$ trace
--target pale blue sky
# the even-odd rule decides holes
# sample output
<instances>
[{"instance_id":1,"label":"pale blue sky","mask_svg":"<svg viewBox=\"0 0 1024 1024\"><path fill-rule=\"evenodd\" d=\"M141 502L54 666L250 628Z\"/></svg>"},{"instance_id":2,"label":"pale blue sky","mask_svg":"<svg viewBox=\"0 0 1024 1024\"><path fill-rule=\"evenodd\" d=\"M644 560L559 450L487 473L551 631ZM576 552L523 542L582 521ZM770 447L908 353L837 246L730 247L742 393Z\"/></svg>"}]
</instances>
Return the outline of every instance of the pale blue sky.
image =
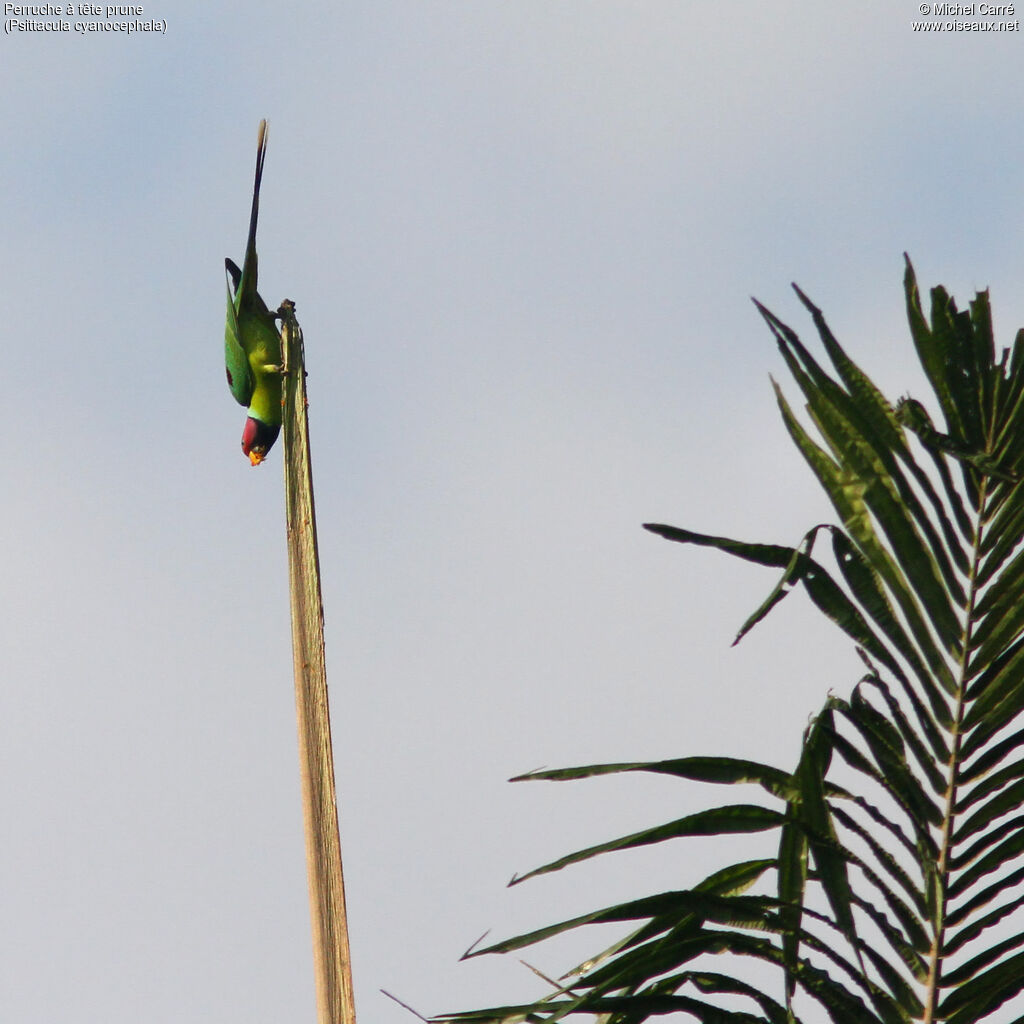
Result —
<instances>
[{"instance_id":1,"label":"pale blue sky","mask_svg":"<svg viewBox=\"0 0 1024 1024\"><path fill-rule=\"evenodd\" d=\"M258 120L271 122L260 228L261 290L269 303L294 298L306 337L334 732L358 1009L364 1022L413 1019L377 992L383 986L426 1014L539 994L542 984L511 959L457 964L459 953L488 927L497 938L617 899L703 878L695 846L623 856L505 890L507 878L570 850L733 796L656 778L507 786L507 777L535 767L725 752L789 766L809 713L860 675L855 655L823 626L796 643L815 618L798 596L734 650L733 632L774 583L773 574L665 543L639 529L649 519L750 539L791 543L830 513L784 434L767 377L786 373L748 297L754 294L810 339L810 324L787 286L795 279L824 310L841 341L891 395L921 389L902 315L902 251L913 256L923 289L941 281L963 302L990 285L1000 345L1024 322L1022 34L914 34L918 3L402 2L279 5L154 0L145 15L167 20L166 36L6 34L0 42L3 221L0 273L6 332L0 747L0 1016L18 1022L258 1024L314 1018L294 723L279 450L253 471L238 448L243 419L223 381L224 256L242 257ZM528 958L553 974L599 943L591 938Z\"/></svg>"}]
</instances>

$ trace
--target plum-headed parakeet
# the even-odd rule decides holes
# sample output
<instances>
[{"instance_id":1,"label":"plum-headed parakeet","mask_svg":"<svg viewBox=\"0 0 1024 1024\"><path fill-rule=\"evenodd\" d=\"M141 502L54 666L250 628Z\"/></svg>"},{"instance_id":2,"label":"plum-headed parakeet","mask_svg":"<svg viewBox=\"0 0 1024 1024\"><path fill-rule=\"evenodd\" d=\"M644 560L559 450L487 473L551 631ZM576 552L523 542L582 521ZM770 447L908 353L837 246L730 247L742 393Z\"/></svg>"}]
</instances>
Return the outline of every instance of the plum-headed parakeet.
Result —
<instances>
[{"instance_id":1,"label":"plum-headed parakeet","mask_svg":"<svg viewBox=\"0 0 1024 1024\"><path fill-rule=\"evenodd\" d=\"M257 290L257 269L256 236L260 187L266 148L266 121L260 121L249 233L242 270L229 257L225 261L228 288L225 351L227 380L234 398L247 409L248 415L243 432L241 446L253 466L261 463L278 436L282 420L281 339L276 323L276 314L269 310Z\"/></svg>"}]
</instances>

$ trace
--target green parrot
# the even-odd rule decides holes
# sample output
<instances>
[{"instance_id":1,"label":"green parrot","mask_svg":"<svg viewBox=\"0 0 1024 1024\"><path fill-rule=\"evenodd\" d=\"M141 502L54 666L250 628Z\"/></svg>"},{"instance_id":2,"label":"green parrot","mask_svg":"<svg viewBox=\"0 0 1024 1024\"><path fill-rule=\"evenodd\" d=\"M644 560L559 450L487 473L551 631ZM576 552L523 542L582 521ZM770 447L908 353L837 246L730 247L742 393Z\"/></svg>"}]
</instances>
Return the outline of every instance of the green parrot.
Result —
<instances>
[{"instance_id":1,"label":"green parrot","mask_svg":"<svg viewBox=\"0 0 1024 1024\"><path fill-rule=\"evenodd\" d=\"M257 290L257 265L256 240L259 194L266 148L266 120L259 125L256 165L248 238L242 271L229 257L225 261L227 284L227 314L225 334L225 351L227 382L235 399L247 409L248 415L243 432L241 446L253 466L260 464L277 438L282 420L281 336L276 325L277 314L269 310Z\"/></svg>"}]
</instances>

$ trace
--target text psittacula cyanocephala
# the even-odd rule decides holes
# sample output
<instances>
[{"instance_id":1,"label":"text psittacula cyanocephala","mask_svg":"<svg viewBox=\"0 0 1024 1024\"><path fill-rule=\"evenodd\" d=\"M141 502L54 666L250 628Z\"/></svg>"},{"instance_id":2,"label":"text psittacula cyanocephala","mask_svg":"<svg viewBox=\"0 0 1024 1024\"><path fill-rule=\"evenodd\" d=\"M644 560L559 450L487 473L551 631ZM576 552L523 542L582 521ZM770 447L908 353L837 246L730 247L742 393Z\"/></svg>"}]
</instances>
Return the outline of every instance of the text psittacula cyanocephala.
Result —
<instances>
[{"instance_id":1,"label":"text psittacula cyanocephala","mask_svg":"<svg viewBox=\"0 0 1024 1024\"><path fill-rule=\"evenodd\" d=\"M227 316L225 334L225 353L227 380L234 398L247 409L248 415L243 432L241 446L253 466L261 463L278 436L282 420L281 337L276 324L276 314L269 310L257 290L257 265L256 240L259 194L266 147L266 121L260 121L251 213L246 250L242 270L229 257L225 261L227 284Z\"/></svg>"}]
</instances>

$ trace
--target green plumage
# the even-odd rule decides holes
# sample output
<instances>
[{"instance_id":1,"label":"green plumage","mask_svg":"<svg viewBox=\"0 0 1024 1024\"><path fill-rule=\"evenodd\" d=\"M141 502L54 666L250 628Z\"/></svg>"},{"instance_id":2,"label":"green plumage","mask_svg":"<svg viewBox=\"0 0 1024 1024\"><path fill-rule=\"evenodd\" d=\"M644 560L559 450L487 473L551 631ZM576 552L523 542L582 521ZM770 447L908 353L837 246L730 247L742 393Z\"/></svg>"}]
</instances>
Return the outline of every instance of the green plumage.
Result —
<instances>
[{"instance_id":1,"label":"green plumage","mask_svg":"<svg viewBox=\"0 0 1024 1024\"><path fill-rule=\"evenodd\" d=\"M250 224L242 270L230 258L225 260L227 279L227 313L225 333L225 358L228 384L235 400L247 408L250 418L256 421L261 437L255 448L245 440L250 432L248 424L243 439L243 449L255 466L263 457L275 438L281 423L281 341L274 312L269 311L257 288L257 265L256 238L260 186L266 149L266 121L260 121Z\"/></svg>"}]
</instances>

